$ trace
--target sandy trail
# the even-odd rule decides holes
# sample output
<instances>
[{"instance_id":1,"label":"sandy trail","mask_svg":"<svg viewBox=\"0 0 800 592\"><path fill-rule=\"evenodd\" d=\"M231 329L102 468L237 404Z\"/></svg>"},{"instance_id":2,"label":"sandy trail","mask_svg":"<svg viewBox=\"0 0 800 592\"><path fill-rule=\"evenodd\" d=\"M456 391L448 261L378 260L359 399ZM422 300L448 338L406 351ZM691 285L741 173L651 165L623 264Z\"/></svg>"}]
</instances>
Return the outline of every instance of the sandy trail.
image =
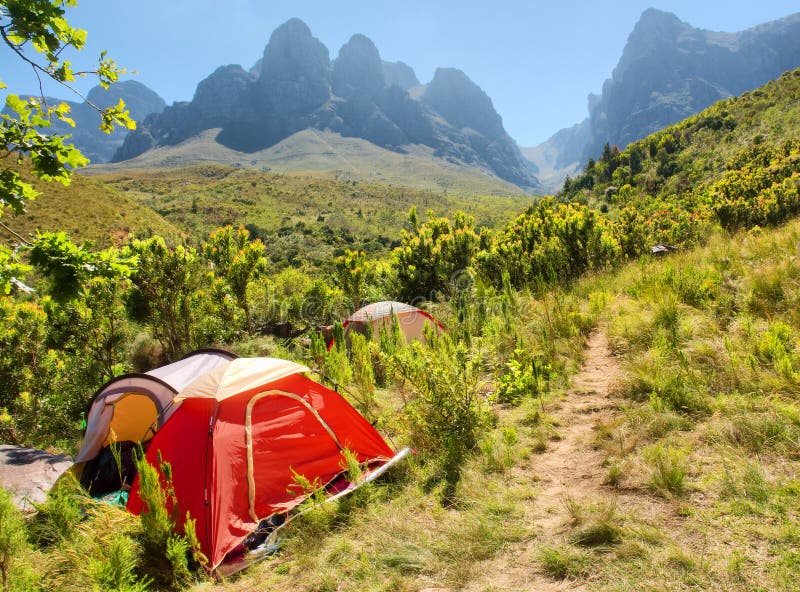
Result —
<instances>
[{"instance_id":1,"label":"sandy trail","mask_svg":"<svg viewBox=\"0 0 800 592\"><path fill-rule=\"evenodd\" d=\"M526 519L533 528L535 536L521 543L511 545L498 556L479 567L477 576L465 589L471 592L494 591L573 591L586 589L582 583L568 580L555 580L543 573L535 558L541 546L562 543L569 528L570 513L565 502L569 499L580 505L595 504L620 498L617 491L603 483L609 471L603 464L606 454L594 447L598 425L613 420L616 407L612 398L613 386L622 374L619 362L612 354L605 334L597 330L588 337L584 361L571 387L562 400L551 404L548 413L557 425L560 439L549 442L547 450L532 457L525 470L533 473L539 489L534 499L526 503Z\"/></svg>"}]
</instances>

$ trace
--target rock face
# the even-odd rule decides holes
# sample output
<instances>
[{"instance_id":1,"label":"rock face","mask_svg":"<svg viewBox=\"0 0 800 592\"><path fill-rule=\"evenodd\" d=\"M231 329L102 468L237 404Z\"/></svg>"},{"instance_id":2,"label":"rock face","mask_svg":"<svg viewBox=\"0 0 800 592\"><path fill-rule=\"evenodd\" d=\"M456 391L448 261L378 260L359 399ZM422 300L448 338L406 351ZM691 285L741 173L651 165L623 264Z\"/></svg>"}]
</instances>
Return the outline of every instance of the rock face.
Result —
<instances>
[{"instance_id":1,"label":"rock face","mask_svg":"<svg viewBox=\"0 0 800 592\"><path fill-rule=\"evenodd\" d=\"M421 87L412 69L401 62L383 62L373 41L356 33L341 49L332 63L327 49L300 19L292 19L274 31L262 57L248 73L239 66L221 67L199 84L192 102L174 104L161 114L147 118L137 131L130 134L115 156L114 161L126 160L157 146L174 145L208 129L222 129L215 140L228 147L245 152L253 152L267 148L304 129L330 130L344 136L363 138L383 148L403 153L412 143L432 147L436 156L459 163L481 168L524 188L537 188L537 182L531 167L507 133L488 96L460 70L440 69L428 87L416 99L407 91Z\"/></svg>"},{"instance_id":2,"label":"rock face","mask_svg":"<svg viewBox=\"0 0 800 592\"><path fill-rule=\"evenodd\" d=\"M264 52L259 79L259 86L268 107L278 114L307 114L325 103L330 97L330 82L331 70L328 50L319 40L312 36L311 31L304 22L298 19L291 19L274 31Z\"/></svg>"},{"instance_id":3,"label":"rock face","mask_svg":"<svg viewBox=\"0 0 800 592\"><path fill-rule=\"evenodd\" d=\"M100 119L96 110L86 103L64 101L71 106L71 116L77 125L73 128L55 119L50 127L53 133L72 136L70 141L94 163L104 163L109 161L117 150L121 147L128 131L117 129L111 134L106 134L99 129ZM134 120L141 122L149 114L162 112L166 105L163 99L156 93L143 84L136 81L123 81L111 85L107 91L99 85L91 89L87 96L87 100L98 107L103 108L118 104L119 99L123 99ZM63 102L59 99L50 99L52 103Z\"/></svg>"},{"instance_id":4,"label":"rock face","mask_svg":"<svg viewBox=\"0 0 800 592\"><path fill-rule=\"evenodd\" d=\"M394 62L388 62L382 61L384 78L388 86L395 85L406 91L421 85L416 76L413 69L402 61Z\"/></svg>"},{"instance_id":5,"label":"rock face","mask_svg":"<svg viewBox=\"0 0 800 592\"><path fill-rule=\"evenodd\" d=\"M790 69L800 66L800 13L738 33L718 33L696 29L669 13L648 9L642 15L630 36L621 58L610 79L604 85L602 95L590 110L592 141L584 152L586 156L598 156L606 142L621 147L698 112L715 102L760 86Z\"/></svg>"},{"instance_id":6,"label":"rock face","mask_svg":"<svg viewBox=\"0 0 800 592\"><path fill-rule=\"evenodd\" d=\"M737 33L712 32L695 28L670 13L648 8L641 16L629 37L621 57L610 78L604 83L601 95L589 95L589 137L582 146L570 141L554 136L541 146L563 144L563 149L557 157L559 164L582 163L600 154L605 143L623 148L628 144L698 112L719 100L737 95L762 85L786 71L800 66L800 13Z\"/></svg>"}]
</instances>

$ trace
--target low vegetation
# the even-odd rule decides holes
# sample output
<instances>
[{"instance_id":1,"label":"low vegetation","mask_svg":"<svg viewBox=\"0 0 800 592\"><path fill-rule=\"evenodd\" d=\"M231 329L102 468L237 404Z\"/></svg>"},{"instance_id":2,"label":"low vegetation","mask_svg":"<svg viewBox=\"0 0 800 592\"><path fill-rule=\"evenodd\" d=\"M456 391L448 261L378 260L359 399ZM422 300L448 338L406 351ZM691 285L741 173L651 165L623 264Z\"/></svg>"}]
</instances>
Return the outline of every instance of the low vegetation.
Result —
<instances>
[{"instance_id":1,"label":"low vegetation","mask_svg":"<svg viewBox=\"0 0 800 592\"><path fill-rule=\"evenodd\" d=\"M125 590L174 589L414 590L426 587L466 588L493 565L514 565L551 579L576 579L599 589L792 590L800 571L797 553L800 439L798 305L800 221L795 220L799 140L791 135L798 108L784 104L787 96L797 96L800 76L796 71L743 98L726 102L618 153L611 149L555 198L545 198L496 231L464 211L449 217L410 209L391 253L333 240L325 264L299 269L266 246L273 235L253 229L203 225L239 221L201 216L219 182L256 174L209 167L208 183L193 194L178 175L163 204L196 225L196 242L142 237L103 250L79 249L62 234L42 234L16 263L15 275L28 274L37 292L0 296L0 440L74 451L87 398L108 377L175 359L198 346L223 345L243 355L270 355L302 361L337 386L396 446L411 445L418 453L386 479L337 504L314 506L286 529L282 547L274 557L230 581L211 581L192 552L192 534L172 540L166 512L148 526L112 507L98 506L76 493L55 493L33 522L24 522L0 496L0 568L6 590L96 588ZM546 542L526 513L537 503L536 458L561 437L557 407L579 365L587 334L604 331L624 371L614 394L615 410L597 430L595 445L606 458L597 483L607 500L564 499L569 517ZM316 328L335 322L367 300L395 297L424 304L448 327L445 335L406 345L394 330L327 350ZM640 254L652 239L679 243L683 248L662 259ZM270 335L284 321L292 324L289 339ZM164 183L131 177L117 185ZM13 288L9 274L0 276L4 294ZM290 216L286 236L299 236ZM196 213L184 195L198 196ZM615 175L625 184L608 192ZM257 187L268 177L245 177ZM312 234L333 224L321 219Z\"/></svg>"},{"instance_id":2,"label":"low vegetation","mask_svg":"<svg viewBox=\"0 0 800 592\"><path fill-rule=\"evenodd\" d=\"M136 171L101 175L97 177L129 198L154 211L197 242L218 227L228 225L246 227L253 237L264 241L271 264L278 269L286 267L309 269L326 266L333 257L341 255L345 249L362 250L372 257L384 255L398 244L400 232L405 225L405 214L412 206L444 216L461 209L474 216L480 226L495 228L530 202L531 197L469 194L465 191L423 190L372 182L338 179L322 174L274 174L219 165L205 165L180 169Z\"/></svg>"}]
</instances>

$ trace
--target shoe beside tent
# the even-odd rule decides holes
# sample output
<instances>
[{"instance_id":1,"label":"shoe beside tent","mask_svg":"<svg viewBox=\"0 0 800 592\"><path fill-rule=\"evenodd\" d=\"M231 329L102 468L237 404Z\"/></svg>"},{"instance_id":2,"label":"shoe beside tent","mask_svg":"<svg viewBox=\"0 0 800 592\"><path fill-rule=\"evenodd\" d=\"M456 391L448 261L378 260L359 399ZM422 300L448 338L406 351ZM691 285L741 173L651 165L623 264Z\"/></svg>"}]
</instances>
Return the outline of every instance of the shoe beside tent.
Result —
<instances>
[{"instance_id":1,"label":"shoe beside tent","mask_svg":"<svg viewBox=\"0 0 800 592\"><path fill-rule=\"evenodd\" d=\"M342 323L346 339L351 331L364 334L370 331L374 337L378 336L381 330L390 330L394 318L396 318L401 331L408 342L416 340L425 342L425 327L429 326L438 332L444 331L444 326L430 314L416 307L405 303L394 301L380 301L363 307L354 313ZM329 349L333 344L333 338L328 343Z\"/></svg>"}]
</instances>

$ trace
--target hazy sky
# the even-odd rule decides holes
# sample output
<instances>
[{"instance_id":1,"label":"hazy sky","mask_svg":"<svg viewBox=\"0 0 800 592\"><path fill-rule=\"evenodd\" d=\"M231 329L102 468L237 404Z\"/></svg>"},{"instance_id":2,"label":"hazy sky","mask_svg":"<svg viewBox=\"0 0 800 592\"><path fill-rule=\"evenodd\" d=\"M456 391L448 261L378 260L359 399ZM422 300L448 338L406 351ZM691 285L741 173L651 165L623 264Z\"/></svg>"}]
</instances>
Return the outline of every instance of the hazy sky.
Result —
<instances>
[{"instance_id":1,"label":"hazy sky","mask_svg":"<svg viewBox=\"0 0 800 592\"><path fill-rule=\"evenodd\" d=\"M736 31L799 11L798 0L649 0L598 1L582 0L490 0L402 0L393 2L346 0L307 1L265 0L79 0L78 7L68 10L73 25L89 30L88 48L72 59L78 65L105 48L120 64L138 72L135 78L158 92L168 103L192 98L196 85L220 65L235 63L248 69L259 59L273 29L292 17L302 18L335 58L340 47L356 32L371 37L385 60L405 62L413 67L421 83L429 82L437 66L460 68L489 94L509 133L522 147L538 144L559 129L577 123L587 115L586 96L598 92L618 60L628 36L643 10L650 6L672 12L693 26L716 31ZM35 78L8 52L0 52L0 78L18 93L36 93ZM47 92L64 99L71 98L63 91L47 88Z\"/></svg>"}]
</instances>

